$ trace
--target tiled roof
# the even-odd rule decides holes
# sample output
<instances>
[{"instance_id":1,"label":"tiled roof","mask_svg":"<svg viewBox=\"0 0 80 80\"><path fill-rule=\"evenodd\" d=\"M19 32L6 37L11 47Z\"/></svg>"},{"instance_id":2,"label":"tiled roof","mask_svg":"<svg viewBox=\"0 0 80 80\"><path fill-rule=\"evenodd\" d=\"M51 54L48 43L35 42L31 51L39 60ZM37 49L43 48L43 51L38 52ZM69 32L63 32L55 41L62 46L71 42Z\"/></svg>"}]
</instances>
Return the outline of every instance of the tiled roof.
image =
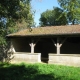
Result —
<instances>
[{"instance_id":1,"label":"tiled roof","mask_svg":"<svg viewBox=\"0 0 80 80\"><path fill-rule=\"evenodd\" d=\"M9 37L13 36L11 37L16 36L35 36L48 35L69 35L80 34L80 25L67 25L63 26L50 26L44 27L32 28L32 30L27 29L23 30L20 31L12 34L9 34L8 37Z\"/></svg>"}]
</instances>

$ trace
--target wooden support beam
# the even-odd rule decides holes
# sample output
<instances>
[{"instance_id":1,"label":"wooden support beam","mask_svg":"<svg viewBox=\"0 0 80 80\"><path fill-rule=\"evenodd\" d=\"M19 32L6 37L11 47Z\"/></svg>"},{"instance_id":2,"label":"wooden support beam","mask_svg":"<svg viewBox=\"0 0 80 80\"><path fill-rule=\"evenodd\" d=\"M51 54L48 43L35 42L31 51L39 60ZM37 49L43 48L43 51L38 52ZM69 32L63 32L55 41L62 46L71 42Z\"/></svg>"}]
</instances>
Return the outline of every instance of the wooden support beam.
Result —
<instances>
[{"instance_id":1,"label":"wooden support beam","mask_svg":"<svg viewBox=\"0 0 80 80\"><path fill-rule=\"evenodd\" d=\"M40 39L40 38L34 43L37 44Z\"/></svg>"},{"instance_id":2,"label":"wooden support beam","mask_svg":"<svg viewBox=\"0 0 80 80\"><path fill-rule=\"evenodd\" d=\"M56 48L56 44L54 40L52 39L51 39L53 43L55 46Z\"/></svg>"},{"instance_id":3,"label":"wooden support beam","mask_svg":"<svg viewBox=\"0 0 80 80\"><path fill-rule=\"evenodd\" d=\"M34 43L31 43L31 53L34 53Z\"/></svg>"},{"instance_id":4,"label":"wooden support beam","mask_svg":"<svg viewBox=\"0 0 80 80\"><path fill-rule=\"evenodd\" d=\"M62 45L65 41L67 38L63 39L62 42L58 36L57 41L56 43L53 39L51 39L54 44L55 45L57 54L60 54L60 49ZM61 41L61 43L59 42Z\"/></svg>"},{"instance_id":5,"label":"wooden support beam","mask_svg":"<svg viewBox=\"0 0 80 80\"><path fill-rule=\"evenodd\" d=\"M59 44L60 40L61 39L57 38L57 43L52 39L51 39L56 48L57 55L58 54L60 54L60 42Z\"/></svg>"},{"instance_id":6,"label":"wooden support beam","mask_svg":"<svg viewBox=\"0 0 80 80\"><path fill-rule=\"evenodd\" d=\"M13 53L15 53L16 52L12 43L11 41L11 45L10 48Z\"/></svg>"},{"instance_id":7,"label":"wooden support beam","mask_svg":"<svg viewBox=\"0 0 80 80\"><path fill-rule=\"evenodd\" d=\"M29 44L31 48L31 53L34 53L34 46L35 48L34 40L32 40L30 44Z\"/></svg>"},{"instance_id":8,"label":"wooden support beam","mask_svg":"<svg viewBox=\"0 0 80 80\"><path fill-rule=\"evenodd\" d=\"M67 37L65 38L64 39L60 44L60 48L65 41L66 41Z\"/></svg>"},{"instance_id":9,"label":"wooden support beam","mask_svg":"<svg viewBox=\"0 0 80 80\"><path fill-rule=\"evenodd\" d=\"M35 43L33 39L32 40L30 44L29 44L31 48L31 53L34 53L34 49L36 44L37 44L40 39L40 37Z\"/></svg>"},{"instance_id":10,"label":"wooden support beam","mask_svg":"<svg viewBox=\"0 0 80 80\"><path fill-rule=\"evenodd\" d=\"M16 52L13 46L12 42L11 41L10 47L7 53L11 53L12 54Z\"/></svg>"},{"instance_id":11,"label":"wooden support beam","mask_svg":"<svg viewBox=\"0 0 80 80\"><path fill-rule=\"evenodd\" d=\"M60 54L60 43L59 45L60 40L61 39L57 38L56 49L57 47L57 54Z\"/></svg>"},{"instance_id":12,"label":"wooden support beam","mask_svg":"<svg viewBox=\"0 0 80 80\"><path fill-rule=\"evenodd\" d=\"M60 44L60 38L57 38L57 47L56 45L57 49L57 54L60 54L60 49L63 44L66 40L68 38L64 38L61 42Z\"/></svg>"}]
</instances>

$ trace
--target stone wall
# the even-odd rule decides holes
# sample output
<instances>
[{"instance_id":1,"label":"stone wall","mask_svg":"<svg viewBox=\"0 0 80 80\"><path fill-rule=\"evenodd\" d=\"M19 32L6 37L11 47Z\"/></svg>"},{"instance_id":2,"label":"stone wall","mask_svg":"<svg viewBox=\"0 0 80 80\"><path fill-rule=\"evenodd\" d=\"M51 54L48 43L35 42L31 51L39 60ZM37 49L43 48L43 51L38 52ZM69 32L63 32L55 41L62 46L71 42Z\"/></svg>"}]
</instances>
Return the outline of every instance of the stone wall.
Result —
<instances>
[{"instance_id":1,"label":"stone wall","mask_svg":"<svg viewBox=\"0 0 80 80\"><path fill-rule=\"evenodd\" d=\"M49 58L48 62L44 62L50 64L58 64L62 65L75 66L80 66L80 55L78 54L58 54L60 55L56 54L49 54ZM19 53L14 53L14 57L11 61L11 63L19 63L23 62L30 63L36 63L41 62L41 53L32 53L34 54L30 53L23 53L19 52L21 53L17 52ZM48 59L44 58L42 59L46 59L46 60ZM42 62L43 62L43 61L42 60Z\"/></svg>"},{"instance_id":2,"label":"stone wall","mask_svg":"<svg viewBox=\"0 0 80 80\"><path fill-rule=\"evenodd\" d=\"M58 54L60 55L56 54L49 54L49 62L47 63L52 64L58 64L62 65L75 66L80 66L80 55L78 54Z\"/></svg>"},{"instance_id":3,"label":"stone wall","mask_svg":"<svg viewBox=\"0 0 80 80\"><path fill-rule=\"evenodd\" d=\"M36 63L40 62L40 53L36 53L32 54L33 53L28 53L16 52L18 53L14 53L14 57L11 61L11 63L19 63L23 62L30 63Z\"/></svg>"}]
</instances>

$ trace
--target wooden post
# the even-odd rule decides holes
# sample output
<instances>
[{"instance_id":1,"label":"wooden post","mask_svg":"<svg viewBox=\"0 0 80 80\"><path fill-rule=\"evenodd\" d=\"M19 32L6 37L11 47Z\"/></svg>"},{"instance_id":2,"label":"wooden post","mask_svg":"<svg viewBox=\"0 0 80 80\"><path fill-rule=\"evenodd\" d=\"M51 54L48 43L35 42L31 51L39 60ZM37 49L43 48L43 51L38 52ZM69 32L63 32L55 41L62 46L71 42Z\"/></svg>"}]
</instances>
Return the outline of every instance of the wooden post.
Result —
<instances>
[{"instance_id":1,"label":"wooden post","mask_svg":"<svg viewBox=\"0 0 80 80\"><path fill-rule=\"evenodd\" d=\"M34 53L34 43L31 43L31 53Z\"/></svg>"},{"instance_id":2,"label":"wooden post","mask_svg":"<svg viewBox=\"0 0 80 80\"><path fill-rule=\"evenodd\" d=\"M31 53L34 53L34 48L35 46L34 41L33 39L30 45L31 49Z\"/></svg>"},{"instance_id":3,"label":"wooden post","mask_svg":"<svg viewBox=\"0 0 80 80\"><path fill-rule=\"evenodd\" d=\"M60 48L67 38L64 38L60 44L60 38L58 36L57 40L57 44L53 39L51 39L56 48L57 54L60 54Z\"/></svg>"},{"instance_id":4,"label":"wooden post","mask_svg":"<svg viewBox=\"0 0 80 80\"><path fill-rule=\"evenodd\" d=\"M56 44L57 50L57 54L60 54L60 49L59 38L57 38L57 46Z\"/></svg>"},{"instance_id":5,"label":"wooden post","mask_svg":"<svg viewBox=\"0 0 80 80\"><path fill-rule=\"evenodd\" d=\"M40 37L34 44L34 42L33 38L30 44L29 44L31 48L31 53L34 53L34 48L36 44L37 44L40 39Z\"/></svg>"},{"instance_id":6,"label":"wooden post","mask_svg":"<svg viewBox=\"0 0 80 80\"><path fill-rule=\"evenodd\" d=\"M16 52L13 46L12 42L11 41L10 48L8 51L9 52L15 53Z\"/></svg>"},{"instance_id":7,"label":"wooden post","mask_svg":"<svg viewBox=\"0 0 80 80\"><path fill-rule=\"evenodd\" d=\"M34 53L34 44L32 39L31 46L31 53Z\"/></svg>"}]
</instances>

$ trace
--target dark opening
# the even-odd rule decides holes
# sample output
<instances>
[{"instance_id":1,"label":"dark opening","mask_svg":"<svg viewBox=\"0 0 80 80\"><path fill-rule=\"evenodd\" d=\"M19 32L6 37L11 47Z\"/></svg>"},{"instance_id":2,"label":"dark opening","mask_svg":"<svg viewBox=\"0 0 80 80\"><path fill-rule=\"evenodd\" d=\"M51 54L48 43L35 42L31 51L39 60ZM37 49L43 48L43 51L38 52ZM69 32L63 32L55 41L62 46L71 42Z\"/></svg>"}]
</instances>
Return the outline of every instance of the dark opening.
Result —
<instances>
[{"instance_id":1,"label":"dark opening","mask_svg":"<svg viewBox=\"0 0 80 80\"><path fill-rule=\"evenodd\" d=\"M48 63L49 57L48 53L49 54L50 53L45 52L41 52L41 61L45 63Z\"/></svg>"},{"instance_id":2,"label":"dark opening","mask_svg":"<svg viewBox=\"0 0 80 80\"><path fill-rule=\"evenodd\" d=\"M29 43L30 41L30 39L26 38L22 37L24 38L17 38L13 39L12 43L13 41L13 45L14 47L16 52L30 52L31 51Z\"/></svg>"},{"instance_id":3,"label":"dark opening","mask_svg":"<svg viewBox=\"0 0 80 80\"><path fill-rule=\"evenodd\" d=\"M80 37L69 37L63 44L61 47L61 54L80 54Z\"/></svg>"},{"instance_id":4,"label":"dark opening","mask_svg":"<svg viewBox=\"0 0 80 80\"><path fill-rule=\"evenodd\" d=\"M56 53L56 48L52 42L52 40L48 38L41 38L35 47L35 52L38 51L41 53L41 61L45 63L48 63L49 57L49 53Z\"/></svg>"}]
</instances>

